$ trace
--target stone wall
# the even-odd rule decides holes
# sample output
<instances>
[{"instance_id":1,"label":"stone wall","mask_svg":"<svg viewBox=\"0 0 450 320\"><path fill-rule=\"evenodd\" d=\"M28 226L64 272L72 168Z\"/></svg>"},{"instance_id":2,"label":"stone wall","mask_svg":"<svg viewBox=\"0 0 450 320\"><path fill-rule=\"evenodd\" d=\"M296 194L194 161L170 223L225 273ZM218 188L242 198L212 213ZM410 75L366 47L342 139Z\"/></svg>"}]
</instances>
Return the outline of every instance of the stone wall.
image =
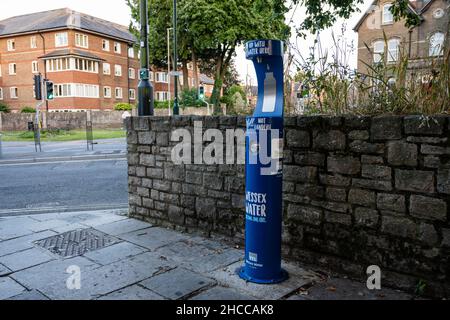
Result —
<instances>
[{"instance_id":1,"label":"stone wall","mask_svg":"<svg viewBox=\"0 0 450 320\"><path fill-rule=\"evenodd\" d=\"M290 117L285 119L283 238L283 254L285 258L307 263L313 263L362 279L367 278L365 271L369 265L379 265L382 271L383 283L412 291L425 284L425 294L448 297L450 293L450 224L449 220L450 196L450 116L440 116L429 119L416 116L352 117L317 117ZM244 165L174 165L171 160L171 149L177 142L170 142L171 133L174 129L183 128L193 131L194 121L202 121L205 128L228 129L245 127L245 117L190 117L129 118L126 122L128 133L129 207L131 216L176 229L224 235L242 244L244 240Z\"/></svg>"}]
</instances>

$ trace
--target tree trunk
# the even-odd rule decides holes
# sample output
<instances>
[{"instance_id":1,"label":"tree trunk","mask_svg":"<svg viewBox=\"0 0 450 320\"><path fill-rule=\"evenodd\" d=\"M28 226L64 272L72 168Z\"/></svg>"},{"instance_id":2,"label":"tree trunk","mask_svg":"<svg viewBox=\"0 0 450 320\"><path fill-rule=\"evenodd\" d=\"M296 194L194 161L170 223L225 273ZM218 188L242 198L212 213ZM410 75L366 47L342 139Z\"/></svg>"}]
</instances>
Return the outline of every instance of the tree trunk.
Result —
<instances>
[{"instance_id":1,"label":"tree trunk","mask_svg":"<svg viewBox=\"0 0 450 320\"><path fill-rule=\"evenodd\" d=\"M195 84L194 85L198 93L200 83L199 82L199 76L197 60L196 54L194 50L192 50L192 60L193 66L194 80Z\"/></svg>"},{"instance_id":2,"label":"tree trunk","mask_svg":"<svg viewBox=\"0 0 450 320\"><path fill-rule=\"evenodd\" d=\"M188 70L187 63L189 63L185 60L184 59L182 63L183 81L183 89L185 90L189 90L189 83Z\"/></svg>"},{"instance_id":3,"label":"tree trunk","mask_svg":"<svg viewBox=\"0 0 450 320\"><path fill-rule=\"evenodd\" d=\"M222 95L222 90L224 77L227 70L228 66L235 51L234 47L226 49L219 56L216 61L216 70L214 87L213 92L211 98L211 102L213 105L214 114L217 114L219 112L221 93Z\"/></svg>"}]
</instances>

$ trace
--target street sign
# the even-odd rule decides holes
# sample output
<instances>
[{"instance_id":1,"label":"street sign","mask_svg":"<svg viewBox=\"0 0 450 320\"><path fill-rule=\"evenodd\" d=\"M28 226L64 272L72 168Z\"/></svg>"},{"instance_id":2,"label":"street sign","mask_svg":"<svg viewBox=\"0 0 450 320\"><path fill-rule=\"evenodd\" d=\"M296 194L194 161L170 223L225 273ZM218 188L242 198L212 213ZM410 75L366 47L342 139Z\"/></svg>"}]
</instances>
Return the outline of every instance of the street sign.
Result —
<instances>
[{"instance_id":1,"label":"street sign","mask_svg":"<svg viewBox=\"0 0 450 320\"><path fill-rule=\"evenodd\" d=\"M180 77L182 76L182 72L178 71L172 71L168 74L171 76L176 76Z\"/></svg>"},{"instance_id":2,"label":"street sign","mask_svg":"<svg viewBox=\"0 0 450 320\"><path fill-rule=\"evenodd\" d=\"M284 88L283 77L283 42L278 40L256 40L246 43L246 53L247 59L253 60L258 80L258 100L253 116L247 117L246 150L246 191L245 264L239 271L240 277L246 281L269 284L281 282L287 279L288 275L281 267L282 198L282 173Z\"/></svg>"}]
</instances>

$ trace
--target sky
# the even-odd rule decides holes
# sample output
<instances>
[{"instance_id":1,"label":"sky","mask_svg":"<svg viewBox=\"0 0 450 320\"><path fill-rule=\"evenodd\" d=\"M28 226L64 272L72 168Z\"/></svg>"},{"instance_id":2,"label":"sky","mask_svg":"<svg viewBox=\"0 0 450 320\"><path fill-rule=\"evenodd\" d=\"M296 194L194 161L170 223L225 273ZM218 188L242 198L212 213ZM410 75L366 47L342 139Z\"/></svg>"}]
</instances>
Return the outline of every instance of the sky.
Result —
<instances>
[{"instance_id":1,"label":"sky","mask_svg":"<svg viewBox=\"0 0 450 320\"><path fill-rule=\"evenodd\" d=\"M19 0L16 2L0 1L0 20L13 16L67 7L88 14L117 23L128 26L131 18L130 10L126 4L125 0ZM370 5L373 0L364 0L364 4L360 5L361 13L354 14L348 21L339 20L334 27L323 31L320 36L324 47L332 42L331 34L333 29L338 35L344 21L347 25L347 30L344 34L345 40L350 44L353 40L356 48L357 38L356 33L352 30L363 13ZM246 60L243 47L237 49L235 63L242 82L246 80L247 74L251 78L253 83L255 83L255 75L252 63ZM315 37L310 36L305 40L296 38L294 30L290 41L298 50L293 50L296 54L296 60L301 61L299 54L305 56L307 55ZM299 25L305 15L304 9L299 6L295 12L291 11L287 16L287 21L292 21L292 25L296 24ZM356 52L349 57L349 62L350 66L355 67L357 62Z\"/></svg>"}]
</instances>

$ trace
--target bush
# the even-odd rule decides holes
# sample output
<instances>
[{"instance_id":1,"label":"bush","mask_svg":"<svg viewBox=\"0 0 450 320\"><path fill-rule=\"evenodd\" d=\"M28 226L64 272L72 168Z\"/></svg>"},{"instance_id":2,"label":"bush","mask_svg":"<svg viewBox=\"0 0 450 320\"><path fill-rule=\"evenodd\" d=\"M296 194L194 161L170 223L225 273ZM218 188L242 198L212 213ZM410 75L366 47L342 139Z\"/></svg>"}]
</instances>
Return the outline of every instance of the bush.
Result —
<instances>
[{"instance_id":1,"label":"bush","mask_svg":"<svg viewBox=\"0 0 450 320\"><path fill-rule=\"evenodd\" d=\"M27 106L26 106L21 109L21 113L36 113L36 110L34 108Z\"/></svg>"},{"instance_id":2,"label":"bush","mask_svg":"<svg viewBox=\"0 0 450 320\"><path fill-rule=\"evenodd\" d=\"M183 108L190 107L206 107L206 103L199 99L198 98L198 93L196 88L192 88L192 89L182 91L181 96L180 104Z\"/></svg>"},{"instance_id":3,"label":"bush","mask_svg":"<svg viewBox=\"0 0 450 320\"><path fill-rule=\"evenodd\" d=\"M8 106L5 104L0 102L0 112L9 113L10 113L11 110L10 110L9 106Z\"/></svg>"},{"instance_id":4,"label":"bush","mask_svg":"<svg viewBox=\"0 0 450 320\"><path fill-rule=\"evenodd\" d=\"M114 106L114 110L119 111L131 111L131 110L136 107L132 104L126 103L118 103Z\"/></svg>"}]
</instances>

